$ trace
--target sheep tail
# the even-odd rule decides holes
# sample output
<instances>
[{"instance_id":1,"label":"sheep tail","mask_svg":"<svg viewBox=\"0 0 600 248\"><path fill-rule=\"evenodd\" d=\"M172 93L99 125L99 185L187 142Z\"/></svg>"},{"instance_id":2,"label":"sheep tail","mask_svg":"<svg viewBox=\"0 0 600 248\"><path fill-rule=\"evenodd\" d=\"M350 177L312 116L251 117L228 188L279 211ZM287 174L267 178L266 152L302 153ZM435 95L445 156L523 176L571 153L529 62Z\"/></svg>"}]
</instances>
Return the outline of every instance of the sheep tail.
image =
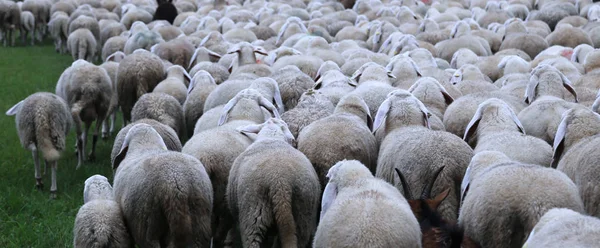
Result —
<instances>
[{"instance_id":1,"label":"sheep tail","mask_svg":"<svg viewBox=\"0 0 600 248\"><path fill-rule=\"evenodd\" d=\"M60 134L54 130L60 127L58 124L54 123L50 115L53 113L48 113L43 109L36 109L35 118L35 135L37 144L37 148L41 151L43 156L46 161L57 161L60 156L60 144L54 144L57 143L64 142L59 136Z\"/></svg>"},{"instance_id":2,"label":"sheep tail","mask_svg":"<svg viewBox=\"0 0 600 248\"><path fill-rule=\"evenodd\" d=\"M86 58L86 54L88 49L88 45L86 41L83 40L79 40L78 45L78 59L84 59Z\"/></svg>"},{"instance_id":3,"label":"sheep tail","mask_svg":"<svg viewBox=\"0 0 600 248\"><path fill-rule=\"evenodd\" d=\"M292 210L292 189L288 182L281 180L273 184L269 193L269 199L271 199L271 203L273 210L274 219L278 230L281 246L282 247L297 247L296 227Z\"/></svg>"},{"instance_id":4,"label":"sheep tail","mask_svg":"<svg viewBox=\"0 0 600 248\"><path fill-rule=\"evenodd\" d=\"M170 192L165 193L163 204L165 213L166 221L168 225L170 239L172 243L172 247L188 247L193 241L192 237L194 237L192 226L191 212L188 201L188 196L185 192L181 190L181 185L177 185L177 181L174 185L169 185Z\"/></svg>"}]
</instances>

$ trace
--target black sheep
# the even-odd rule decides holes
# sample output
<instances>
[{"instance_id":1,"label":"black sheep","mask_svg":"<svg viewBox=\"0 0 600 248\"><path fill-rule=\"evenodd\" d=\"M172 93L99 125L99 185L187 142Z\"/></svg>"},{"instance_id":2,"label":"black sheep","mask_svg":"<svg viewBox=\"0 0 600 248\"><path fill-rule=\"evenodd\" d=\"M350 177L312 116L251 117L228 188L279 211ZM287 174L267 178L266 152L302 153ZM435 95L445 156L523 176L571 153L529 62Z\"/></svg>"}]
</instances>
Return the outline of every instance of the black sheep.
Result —
<instances>
[{"instance_id":1,"label":"black sheep","mask_svg":"<svg viewBox=\"0 0 600 248\"><path fill-rule=\"evenodd\" d=\"M172 0L163 1L159 0L158 3L159 4L155 12L153 19L153 21L158 20L165 20L172 24L173 24L174 19L178 16L178 12L176 8L172 3Z\"/></svg>"}]
</instances>

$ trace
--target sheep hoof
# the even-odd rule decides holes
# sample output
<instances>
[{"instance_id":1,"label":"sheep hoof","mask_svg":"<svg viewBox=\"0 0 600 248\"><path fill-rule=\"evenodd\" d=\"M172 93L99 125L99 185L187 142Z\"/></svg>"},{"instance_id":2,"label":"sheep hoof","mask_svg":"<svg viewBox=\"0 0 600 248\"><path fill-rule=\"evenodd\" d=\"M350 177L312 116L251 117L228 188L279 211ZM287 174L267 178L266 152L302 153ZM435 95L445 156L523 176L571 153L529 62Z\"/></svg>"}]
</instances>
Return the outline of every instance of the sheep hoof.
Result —
<instances>
[{"instance_id":1,"label":"sheep hoof","mask_svg":"<svg viewBox=\"0 0 600 248\"><path fill-rule=\"evenodd\" d=\"M53 200L57 199L57 191L51 191L50 194L50 199Z\"/></svg>"},{"instance_id":2,"label":"sheep hoof","mask_svg":"<svg viewBox=\"0 0 600 248\"><path fill-rule=\"evenodd\" d=\"M101 137L102 137L103 140L107 140L111 135L111 134L107 132L103 132Z\"/></svg>"},{"instance_id":3,"label":"sheep hoof","mask_svg":"<svg viewBox=\"0 0 600 248\"><path fill-rule=\"evenodd\" d=\"M38 191L42 191L44 186L41 177L40 179L36 179L36 188Z\"/></svg>"},{"instance_id":4,"label":"sheep hoof","mask_svg":"<svg viewBox=\"0 0 600 248\"><path fill-rule=\"evenodd\" d=\"M88 161L91 161L92 162L96 160L96 158L95 154L90 153L88 156Z\"/></svg>"}]
</instances>

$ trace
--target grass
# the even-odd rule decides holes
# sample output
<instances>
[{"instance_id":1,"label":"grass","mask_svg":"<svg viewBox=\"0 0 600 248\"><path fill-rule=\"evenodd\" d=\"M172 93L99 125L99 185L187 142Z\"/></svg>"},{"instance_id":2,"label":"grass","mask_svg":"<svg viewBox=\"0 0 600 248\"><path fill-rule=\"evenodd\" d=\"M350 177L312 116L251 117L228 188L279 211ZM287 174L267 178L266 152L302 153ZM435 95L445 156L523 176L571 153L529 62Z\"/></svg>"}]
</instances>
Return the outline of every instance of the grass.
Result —
<instances>
[{"instance_id":1,"label":"grass","mask_svg":"<svg viewBox=\"0 0 600 248\"><path fill-rule=\"evenodd\" d=\"M97 161L85 163L79 170L75 170L77 160L74 152L75 136L73 128L67 139L67 147L58 163L58 172L57 176L58 196L56 200L49 200L50 171L43 178L45 187L42 192L36 190L35 185L33 160L30 152L21 147L17 134L14 117L0 115L0 182L0 247L72 247L72 230L75 216L79 208L83 203L83 182L90 176L96 174L105 175L112 183L112 171L110 167L110 153L114 138L105 141L98 140ZM52 43L47 41L44 45L11 47L0 47L0 109L2 114L15 104L33 93L43 91L54 93L56 83L63 70L72 63L71 55L61 55L55 52ZM91 134L88 143L92 141Z\"/></svg>"}]
</instances>

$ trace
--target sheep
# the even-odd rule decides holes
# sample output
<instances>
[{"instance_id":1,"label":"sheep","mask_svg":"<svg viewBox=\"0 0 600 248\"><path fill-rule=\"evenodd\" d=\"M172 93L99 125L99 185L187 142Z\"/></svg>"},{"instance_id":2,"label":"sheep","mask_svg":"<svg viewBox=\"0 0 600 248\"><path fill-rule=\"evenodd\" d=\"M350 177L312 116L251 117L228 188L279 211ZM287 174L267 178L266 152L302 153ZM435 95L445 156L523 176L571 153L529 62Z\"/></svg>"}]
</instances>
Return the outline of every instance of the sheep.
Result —
<instances>
[{"instance_id":1,"label":"sheep","mask_svg":"<svg viewBox=\"0 0 600 248\"><path fill-rule=\"evenodd\" d=\"M530 83L528 84L525 97L526 97L525 102L529 104L533 103L536 98L543 95L554 96L561 99L568 99L567 92L573 96L575 102L578 102L578 98L577 93L571 85L571 81L560 71L553 66L546 64L542 64L535 68L531 73Z\"/></svg>"},{"instance_id":2,"label":"sheep","mask_svg":"<svg viewBox=\"0 0 600 248\"><path fill-rule=\"evenodd\" d=\"M51 6L50 13L51 16L55 14L57 12L64 12L68 16L74 12L76 8L76 6L74 6L74 4L68 1L59 1L57 2L56 2Z\"/></svg>"},{"instance_id":3,"label":"sheep","mask_svg":"<svg viewBox=\"0 0 600 248\"><path fill-rule=\"evenodd\" d=\"M382 180L374 177L368 169L357 160L345 160L337 163L327 173L329 180L322 199L321 219L315 235L313 247L392 247L396 246L407 247L421 247L422 237L418 222L405 199L396 188Z\"/></svg>"},{"instance_id":4,"label":"sheep","mask_svg":"<svg viewBox=\"0 0 600 248\"><path fill-rule=\"evenodd\" d=\"M36 0L25 0L21 7L21 11L27 11L31 12L34 16L35 22L32 35L36 37L41 42L42 35L45 31L45 26L50 18L50 9L52 4L48 2L44 1Z\"/></svg>"},{"instance_id":5,"label":"sheep","mask_svg":"<svg viewBox=\"0 0 600 248\"><path fill-rule=\"evenodd\" d=\"M331 70L326 72L315 82L314 89L317 90L327 96L327 97L335 106L339 102L342 97L348 93L354 90L357 83L347 77L338 70Z\"/></svg>"},{"instance_id":6,"label":"sheep","mask_svg":"<svg viewBox=\"0 0 600 248\"><path fill-rule=\"evenodd\" d=\"M182 106L173 96L163 93L153 92L142 95L138 100L133 107L131 114L133 123L138 120L147 118L156 120L172 128L177 134L180 140L183 140L185 136L185 123Z\"/></svg>"},{"instance_id":7,"label":"sheep","mask_svg":"<svg viewBox=\"0 0 600 248\"><path fill-rule=\"evenodd\" d=\"M598 234L600 234L600 221L596 218L578 213L572 210L565 208L556 208L548 211L542 216L532 230L527 240L523 246L528 248L545 247L586 247L593 246L600 242Z\"/></svg>"},{"instance_id":8,"label":"sheep","mask_svg":"<svg viewBox=\"0 0 600 248\"><path fill-rule=\"evenodd\" d=\"M388 93L389 93L397 88L392 86L388 78L394 78L394 75L384 67L373 62L370 62L365 64L354 73L351 78L357 81L359 85L351 92L357 95L364 99L370 110L373 117L376 113L376 110L385 99Z\"/></svg>"},{"instance_id":9,"label":"sheep","mask_svg":"<svg viewBox=\"0 0 600 248\"><path fill-rule=\"evenodd\" d=\"M176 98L179 103L183 106L183 105L187 98L187 89L185 83L186 79L191 81L191 77L187 73L184 68L179 65L174 65L169 67L166 71L168 76L156 86L153 91L159 93L164 93L172 96Z\"/></svg>"},{"instance_id":10,"label":"sheep","mask_svg":"<svg viewBox=\"0 0 600 248\"><path fill-rule=\"evenodd\" d=\"M130 7L122 16L120 22L124 25L127 30L130 30L134 22L139 21L143 22L144 23L149 23L152 21L153 17L150 13L141 8L136 7L134 6L130 6ZM123 7L125 11L125 5L128 5L124 3Z\"/></svg>"},{"instance_id":11,"label":"sheep","mask_svg":"<svg viewBox=\"0 0 600 248\"><path fill-rule=\"evenodd\" d=\"M192 74L193 75L192 71L194 71L194 67L200 63L203 62L218 62L218 61L221 57L222 56L204 47L198 47L194 52L187 67L191 75Z\"/></svg>"},{"instance_id":12,"label":"sheep","mask_svg":"<svg viewBox=\"0 0 600 248\"><path fill-rule=\"evenodd\" d=\"M264 77L272 75L272 70L269 66L262 64L257 64L255 53L257 53L266 56L268 55L266 50L261 47L255 46L249 43L245 42L240 42L229 49L227 53L230 54L237 54L238 57L237 62L237 68L232 69L232 76L237 74L246 73L251 73L256 75L260 77Z\"/></svg>"},{"instance_id":13,"label":"sheep","mask_svg":"<svg viewBox=\"0 0 600 248\"><path fill-rule=\"evenodd\" d=\"M209 247L211 230L210 222L213 200L213 190L203 165L194 157L184 154L168 150L160 135L149 125L140 123L135 125L128 131L118 154L112 162L112 166L115 171L115 175L113 184L115 200L119 204L123 214L127 228L136 244L143 247L158 246L165 243L169 246L186 246ZM134 197L137 195L145 195L146 197Z\"/></svg>"},{"instance_id":14,"label":"sheep","mask_svg":"<svg viewBox=\"0 0 600 248\"><path fill-rule=\"evenodd\" d=\"M60 12L64 14L57 14L53 16L48 24L48 29L51 36L54 40L55 46L56 51L62 54L67 52L67 48L68 30L68 21L69 17L63 12ZM35 30L32 29L31 36L32 41L31 42L33 46L35 38L34 34Z\"/></svg>"},{"instance_id":15,"label":"sheep","mask_svg":"<svg viewBox=\"0 0 600 248\"><path fill-rule=\"evenodd\" d=\"M154 31L160 34L162 38L166 41L170 41L175 39L181 36L183 33L180 28L171 25L167 22L163 20L164 21L155 21L149 24L148 27ZM149 27L153 24L156 24L152 27Z\"/></svg>"},{"instance_id":16,"label":"sheep","mask_svg":"<svg viewBox=\"0 0 600 248\"><path fill-rule=\"evenodd\" d=\"M526 135L523 127L517 116L510 106L502 100L495 98L491 98L479 104L479 106L466 128L465 134L463 139L469 143L474 149L475 153L482 151L501 151L513 160L524 163L541 165L546 167L550 165L552 158L552 148L543 140L536 137Z\"/></svg>"},{"instance_id":17,"label":"sheep","mask_svg":"<svg viewBox=\"0 0 600 248\"><path fill-rule=\"evenodd\" d=\"M102 138L108 138L108 136L112 136L113 131L114 132L117 115L117 109L118 97L116 93L117 91L117 86L116 82L117 78L117 72L120 61L125 57L124 53L119 51L109 56L104 63L99 66L104 68L107 72L111 80L111 86L113 93L111 101L112 110L109 114L110 118L110 129L108 129L108 118L104 123L102 131Z\"/></svg>"},{"instance_id":18,"label":"sheep","mask_svg":"<svg viewBox=\"0 0 600 248\"><path fill-rule=\"evenodd\" d=\"M182 152L193 156L200 160L205 167L211 181L214 191L214 200L212 221L213 241L213 245L220 247L225 242L225 238L232 224L231 218L228 211L225 200L226 189L230 170L232 165L235 160L252 142L248 137L235 130L238 126L253 124L258 123L252 120L238 119L240 120L230 120L235 118L236 112L241 107L248 106L245 100L239 100L237 109L232 110L232 118L225 124L206 131L197 131L186 143ZM210 75L201 71L195 77L189 87L193 87L195 81L199 80L210 81Z\"/></svg>"},{"instance_id":19,"label":"sheep","mask_svg":"<svg viewBox=\"0 0 600 248\"><path fill-rule=\"evenodd\" d=\"M185 101L183 105L183 109L186 122L187 132L189 134L193 134L194 128L196 123L198 119L202 116L205 102L208 96L217 86L214 78L207 71L201 70L196 73L190 82L187 91L188 96Z\"/></svg>"},{"instance_id":20,"label":"sheep","mask_svg":"<svg viewBox=\"0 0 600 248\"><path fill-rule=\"evenodd\" d=\"M34 17L32 13L28 11L23 11L22 13L21 11L21 16L20 27L19 27L21 39L23 44L26 44L26 41L27 35L31 34L32 39L31 42L32 47L34 43L33 34L33 29L35 22L35 21Z\"/></svg>"},{"instance_id":21,"label":"sheep","mask_svg":"<svg viewBox=\"0 0 600 248\"><path fill-rule=\"evenodd\" d=\"M172 0L168 0L166 1L160 1L160 2L155 12L152 21L159 20L164 20L168 21L172 25L174 21L178 14L178 12L177 8L173 5ZM177 1L178 4L181 1Z\"/></svg>"},{"instance_id":22,"label":"sheep","mask_svg":"<svg viewBox=\"0 0 600 248\"><path fill-rule=\"evenodd\" d=\"M344 159L355 159L360 161L372 171L374 172L377 161L377 144L375 138L371 133L372 125L372 120L369 108L361 97L354 94L348 94L342 98L336 106L332 115L315 121L305 127L298 135L298 150L302 152L309 158L317 173L322 187L326 185L326 173L333 164Z\"/></svg>"},{"instance_id":23,"label":"sheep","mask_svg":"<svg viewBox=\"0 0 600 248\"><path fill-rule=\"evenodd\" d=\"M227 187L227 203L234 221L239 228L239 236L244 247L253 247L273 241L267 230L275 229L281 247L308 247L312 239L318 218L319 199L321 190L318 178L308 158L302 153L291 146L293 137L283 121L271 118L262 124L256 124L238 128L239 132L255 138L254 142L236 158L232 166Z\"/></svg>"},{"instance_id":24,"label":"sheep","mask_svg":"<svg viewBox=\"0 0 600 248\"><path fill-rule=\"evenodd\" d=\"M508 55L510 56L506 56L501 59L499 64L498 65L498 69L504 70L503 71L503 75L506 75L514 73L527 73L531 70L529 62L528 62L520 57L515 55Z\"/></svg>"},{"instance_id":25,"label":"sheep","mask_svg":"<svg viewBox=\"0 0 600 248\"><path fill-rule=\"evenodd\" d=\"M75 126L77 137L76 141L78 161L77 168L81 166L86 158L85 152L87 143L87 134L93 122L95 121L95 129L93 134L92 147L91 151L89 155L89 160L95 160L96 145L102 124L111 111L111 101L113 93L111 85L111 80L105 69L90 63L84 60L79 59L72 63L73 64L62 73L56 86L56 94L67 101ZM82 124L86 124L83 130Z\"/></svg>"},{"instance_id":26,"label":"sheep","mask_svg":"<svg viewBox=\"0 0 600 248\"><path fill-rule=\"evenodd\" d=\"M531 12L527 19L530 20L540 20L546 23L553 31L557 23L562 19L569 16L573 15L577 15L577 10L573 4L569 2L553 2L543 5L538 5L539 11Z\"/></svg>"},{"instance_id":27,"label":"sheep","mask_svg":"<svg viewBox=\"0 0 600 248\"><path fill-rule=\"evenodd\" d=\"M75 222L73 231L74 235L73 242L73 246L78 248L87 247L105 246L126 248L133 245L131 239L124 222L122 214L118 203L114 201L113 190L106 177L99 175L94 175L85 180L84 187L84 204L79 210L75 218Z\"/></svg>"},{"instance_id":28,"label":"sheep","mask_svg":"<svg viewBox=\"0 0 600 248\"><path fill-rule=\"evenodd\" d=\"M69 22L68 31L69 34L72 34L75 30L83 28L88 29L93 35L96 41L100 41L100 29L98 21L95 18L83 15L82 15L73 20L74 21Z\"/></svg>"},{"instance_id":29,"label":"sheep","mask_svg":"<svg viewBox=\"0 0 600 248\"><path fill-rule=\"evenodd\" d=\"M121 109L123 117L123 126L126 126L131 120L131 110L138 99L144 94L152 91L156 86L160 82L164 79L165 69L159 57L147 51L140 51L125 57L119 64L117 79L117 94L119 98L118 104Z\"/></svg>"},{"instance_id":30,"label":"sheep","mask_svg":"<svg viewBox=\"0 0 600 248\"><path fill-rule=\"evenodd\" d=\"M109 38L105 43L102 49L101 53L101 57L102 61L106 61L107 58L112 54L118 51L119 51L123 52L124 50L125 43L126 43L128 38L122 35L118 36L117 36Z\"/></svg>"},{"instance_id":31,"label":"sheep","mask_svg":"<svg viewBox=\"0 0 600 248\"><path fill-rule=\"evenodd\" d=\"M411 87L422 75L420 69L416 63L409 56L398 55L393 57L387 65L386 68L390 73L396 77L390 80L393 86L398 88L407 89Z\"/></svg>"},{"instance_id":32,"label":"sheep","mask_svg":"<svg viewBox=\"0 0 600 248\"><path fill-rule=\"evenodd\" d=\"M408 90L411 93L424 104L432 115L430 118L430 125L433 130L445 130L442 120L446 109L454 100L453 98L439 82L433 78L429 77L425 77L416 81Z\"/></svg>"},{"instance_id":33,"label":"sheep","mask_svg":"<svg viewBox=\"0 0 600 248\"><path fill-rule=\"evenodd\" d=\"M112 37L119 36L122 32L126 31L125 27L122 23L116 22L114 22L114 21L110 23L100 27L100 36L99 43L100 41L100 46L104 47L108 39Z\"/></svg>"},{"instance_id":34,"label":"sheep","mask_svg":"<svg viewBox=\"0 0 600 248\"><path fill-rule=\"evenodd\" d=\"M535 57L542 51L548 48L549 46L548 42L542 37L536 34L532 33L519 32L517 33L507 33L499 49L500 50L504 50L514 48L519 49L523 51L528 54L531 58Z\"/></svg>"},{"instance_id":35,"label":"sheep","mask_svg":"<svg viewBox=\"0 0 600 248\"><path fill-rule=\"evenodd\" d=\"M482 159L481 156L490 156L487 152L476 153L468 169L479 167L479 172L473 177L468 177L469 181L462 181L466 189L463 194L463 200L459 215L458 224L464 228L465 234L483 247L511 247L521 246L525 241L526 236L544 213L553 208L568 208L578 212L583 212L583 206L574 183L564 174L553 169L511 161L503 153L495 152L497 159Z\"/></svg>"},{"instance_id":36,"label":"sheep","mask_svg":"<svg viewBox=\"0 0 600 248\"><path fill-rule=\"evenodd\" d=\"M141 48L146 50L150 50L154 45L164 42L161 36L156 32L149 30L146 25L140 22L136 22L132 27L132 35L128 39L124 47L124 52L128 55L132 53L136 50ZM140 29L138 32L136 29L136 25Z\"/></svg>"},{"instance_id":37,"label":"sheep","mask_svg":"<svg viewBox=\"0 0 600 248\"><path fill-rule=\"evenodd\" d=\"M599 141L596 129L600 123L600 116L596 113L587 109L581 108L568 110L563 114L554 139L554 152L552 166L558 170L564 172L577 186L585 207L586 213L596 217L600 216L600 210L597 203L599 198L595 186L598 180L597 171L593 165L593 160L597 155L593 147Z\"/></svg>"},{"instance_id":38,"label":"sheep","mask_svg":"<svg viewBox=\"0 0 600 248\"><path fill-rule=\"evenodd\" d=\"M288 66L284 67L279 70L274 72L270 77L274 79L279 86L280 91L283 102L287 110L293 109L297 104L300 98L303 93L314 85L314 80L304 73L297 67L293 65Z\"/></svg>"},{"instance_id":39,"label":"sheep","mask_svg":"<svg viewBox=\"0 0 600 248\"><path fill-rule=\"evenodd\" d=\"M559 26L556 30L546 37L546 42L547 40L549 46L558 45L574 48L580 44L584 44L593 45L592 41L589 35L583 30L579 28L570 26L569 24L564 26Z\"/></svg>"},{"instance_id":40,"label":"sheep","mask_svg":"<svg viewBox=\"0 0 600 248\"><path fill-rule=\"evenodd\" d=\"M491 92L499 89L498 87L490 83L490 81L488 77L481 73L480 69L477 66L469 64L465 64L453 73L450 83L456 86L457 89L464 95L480 92Z\"/></svg>"},{"instance_id":41,"label":"sheep","mask_svg":"<svg viewBox=\"0 0 600 248\"><path fill-rule=\"evenodd\" d=\"M95 58L97 50L97 45L96 40L91 32L88 29L82 28L74 31L68 36L67 41L68 50L70 50L73 60L79 60L77 59L86 60L91 63Z\"/></svg>"},{"instance_id":42,"label":"sheep","mask_svg":"<svg viewBox=\"0 0 600 248\"><path fill-rule=\"evenodd\" d=\"M303 93L295 107L287 111L281 115L282 120L286 122L293 136L298 137L299 133L307 126L313 122L333 114L335 106L323 93L312 89L310 89ZM295 147L298 144L294 144Z\"/></svg>"},{"instance_id":43,"label":"sheep","mask_svg":"<svg viewBox=\"0 0 600 248\"><path fill-rule=\"evenodd\" d=\"M457 196L458 189L454 187L463 175L470 160L473 155L473 150L463 141L459 138L443 131L429 131L429 118L430 114L422 103L409 92L402 90L397 90L392 92L380 107L374 122L373 128L380 143L380 147L375 176L399 187L401 183L396 179L394 168L410 172L408 180L411 185L419 185L418 190L423 188L425 178L430 178L431 172L441 167L446 167L446 172L437 180L438 184L431 193L438 194L448 188L450 189L450 194L446 201L440 205L440 213L445 220L456 220L459 200ZM414 191L409 193L415 195L423 193ZM416 151L413 147L419 147Z\"/></svg>"},{"instance_id":44,"label":"sheep","mask_svg":"<svg viewBox=\"0 0 600 248\"><path fill-rule=\"evenodd\" d=\"M461 48L467 48L471 50L479 56L485 56L492 55L490 46L486 39L470 34L470 29L466 22L461 21L456 24L452 31L450 35L452 39L445 40L440 42L435 45L435 48L438 52L437 56L449 62L450 62L454 52Z\"/></svg>"},{"instance_id":45,"label":"sheep","mask_svg":"<svg viewBox=\"0 0 600 248\"><path fill-rule=\"evenodd\" d=\"M455 101L447 107L443 120L444 125L447 131L460 137L464 137L465 129L471 119L478 108L479 104L490 98L497 98L502 100L508 104L516 114L526 107L526 106L520 98L498 91L494 92L485 92L475 93L455 99Z\"/></svg>"},{"instance_id":46,"label":"sheep","mask_svg":"<svg viewBox=\"0 0 600 248\"><path fill-rule=\"evenodd\" d=\"M35 168L36 188L40 191L43 187L42 178L39 161L39 153L40 151L46 164L46 169L50 164L52 169L51 184L51 198L56 198L57 188L56 175L57 165L57 161L65 147L65 140L72 124L68 106L66 102L61 98L51 93L39 92L29 96L12 107L5 113L9 116L16 115L16 123L18 135L22 146L26 149L32 152Z\"/></svg>"},{"instance_id":47,"label":"sheep","mask_svg":"<svg viewBox=\"0 0 600 248\"><path fill-rule=\"evenodd\" d=\"M111 153L111 161L113 161L119 153L121 147L124 142L127 133L134 125L142 123L152 126L152 128L158 132L166 146L168 150L172 151L181 152L182 150L182 144L179 139L176 132L170 127L155 120L151 119L140 119L122 128L117 134L114 141L113 146Z\"/></svg>"},{"instance_id":48,"label":"sheep","mask_svg":"<svg viewBox=\"0 0 600 248\"><path fill-rule=\"evenodd\" d=\"M161 59L169 61L173 64L181 66L183 70L183 68L188 66L193 55L195 50L193 45L188 40L184 39L176 39L163 43L159 43L151 47L151 52L155 54L161 58Z\"/></svg>"},{"instance_id":49,"label":"sheep","mask_svg":"<svg viewBox=\"0 0 600 248\"><path fill-rule=\"evenodd\" d=\"M13 34L16 29L20 29L21 25L21 11L16 3L11 1L5 1L3 0L0 4L2 10L0 13L0 31L3 35L2 39L4 40L3 45L6 47L8 43L12 46L16 45L15 44L15 38Z\"/></svg>"}]
</instances>

